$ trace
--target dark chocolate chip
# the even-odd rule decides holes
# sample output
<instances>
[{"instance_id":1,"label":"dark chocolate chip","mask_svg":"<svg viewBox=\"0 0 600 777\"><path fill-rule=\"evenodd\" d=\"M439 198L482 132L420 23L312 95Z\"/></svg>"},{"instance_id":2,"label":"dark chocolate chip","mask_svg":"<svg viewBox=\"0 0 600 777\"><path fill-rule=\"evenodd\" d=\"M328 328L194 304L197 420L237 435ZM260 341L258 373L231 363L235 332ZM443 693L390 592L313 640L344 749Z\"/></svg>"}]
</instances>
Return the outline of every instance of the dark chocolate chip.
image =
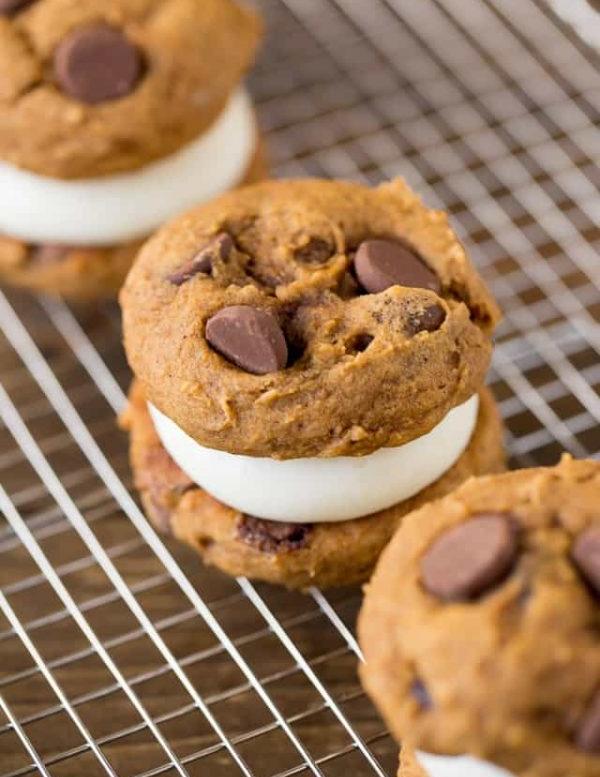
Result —
<instances>
[{"instance_id":1,"label":"dark chocolate chip","mask_svg":"<svg viewBox=\"0 0 600 777\"><path fill-rule=\"evenodd\" d=\"M491 513L480 515L443 533L432 545L422 560L421 567L423 582L427 591L445 601L468 600L476 597L490 589L507 575L515 563L518 547L518 540L514 520L507 514Z\"/></svg>"},{"instance_id":2,"label":"dark chocolate chip","mask_svg":"<svg viewBox=\"0 0 600 777\"><path fill-rule=\"evenodd\" d=\"M0 15L10 15L19 11L31 4L34 0L0 0Z\"/></svg>"},{"instance_id":3,"label":"dark chocolate chip","mask_svg":"<svg viewBox=\"0 0 600 777\"><path fill-rule=\"evenodd\" d=\"M575 742L578 749L587 753L600 755L600 691L598 691L593 698L589 707L578 727L575 737Z\"/></svg>"},{"instance_id":4,"label":"dark chocolate chip","mask_svg":"<svg viewBox=\"0 0 600 777\"><path fill-rule=\"evenodd\" d=\"M328 242L320 238L312 237L306 245L296 250L294 256L297 261L308 264L323 264L330 259L334 252L332 248Z\"/></svg>"},{"instance_id":5,"label":"dark chocolate chip","mask_svg":"<svg viewBox=\"0 0 600 777\"><path fill-rule=\"evenodd\" d=\"M210 318L206 325L206 338L212 347L232 363L246 371L255 374L264 374L281 370L286 366L288 358L288 350L285 338L277 319L269 312L243 304L224 308Z\"/></svg>"},{"instance_id":6,"label":"dark chocolate chip","mask_svg":"<svg viewBox=\"0 0 600 777\"><path fill-rule=\"evenodd\" d=\"M141 77L143 69L142 57L138 49L120 30L103 23L75 29L59 44L54 56L54 67L56 79L64 92L74 99L90 104L94 104L124 97L132 92Z\"/></svg>"},{"instance_id":7,"label":"dark chocolate chip","mask_svg":"<svg viewBox=\"0 0 600 777\"><path fill-rule=\"evenodd\" d=\"M233 239L225 233L219 233L196 253L193 258L172 274L168 275L166 279L174 285L181 286L199 273L207 274L211 272L214 261L218 258L226 261L234 247Z\"/></svg>"},{"instance_id":8,"label":"dark chocolate chip","mask_svg":"<svg viewBox=\"0 0 600 777\"><path fill-rule=\"evenodd\" d=\"M243 515L238 524L237 530L239 538L261 551L267 553L288 552L300 549L306 546L313 528L311 524L298 524L267 520L248 515Z\"/></svg>"},{"instance_id":9,"label":"dark chocolate chip","mask_svg":"<svg viewBox=\"0 0 600 777\"><path fill-rule=\"evenodd\" d=\"M72 249L72 247L60 244L39 244L31 247L29 254L29 261L32 262L42 264L48 264L59 261L65 258L66 254Z\"/></svg>"},{"instance_id":10,"label":"dark chocolate chip","mask_svg":"<svg viewBox=\"0 0 600 777\"><path fill-rule=\"evenodd\" d=\"M582 575L595 592L600 596L600 527L595 527L585 531L578 537L573 546L572 553L573 560Z\"/></svg>"},{"instance_id":11,"label":"dark chocolate chip","mask_svg":"<svg viewBox=\"0 0 600 777\"><path fill-rule=\"evenodd\" d=\"M358 247L354 261L355 272L359 281L365 290L370 293L379 293L394 285L427 289L439 293L441 286L437 275L417 256L398 241L374 239L363 241Z\"/></svg>"},{"instance_id":12,"label":"dark chocolate chip","mask_svg":"<svg viewBox=\"0 0 600 777\"><path fill-rule=\"evenodd\" d=\"M410 692L413 697L418 703L421 708L425 710L433 708L433 701L424 683L419 679L414 679L410 687Z\"/></svg>"},{"instance_id":13,"label":"dark chocolate chip","mask_svg":"<svg viewBox=\"0 0 600 777\"><path fill-rule=\"evenodd\" d=\"M406 323L405 330L410 337L424 331L431 332L437 331L445 321L446 315L445 311L440 305L434 304L417 313L410 316Z\"/></svg>"}]
</instances>

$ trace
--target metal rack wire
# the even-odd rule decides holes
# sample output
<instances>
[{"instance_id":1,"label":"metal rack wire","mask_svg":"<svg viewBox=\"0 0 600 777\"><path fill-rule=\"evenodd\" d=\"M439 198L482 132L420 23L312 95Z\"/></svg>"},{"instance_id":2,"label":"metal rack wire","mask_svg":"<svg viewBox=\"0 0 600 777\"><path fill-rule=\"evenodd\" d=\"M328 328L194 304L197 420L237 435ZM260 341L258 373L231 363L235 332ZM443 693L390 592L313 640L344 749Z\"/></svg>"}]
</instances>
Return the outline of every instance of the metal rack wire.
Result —
<instances>
[{"instance_id":1,"label":"metal rack wire","mask_svg":"<svg viewBox=\"0 0 600 777\"><path fill-rule=\"evenodd\" d=\"M393 775L397 750L360 688L354 671L360 655L352 630L360 598L357 590L298 595L202 569L192 554L155 536L130 491L125 438L114 426L129 378L119 343L118 319L114 309L73 310L62 302L0 293L0 483L0 710L0 777L36 774L57 776L246 775ZM600 232L599 223L600 87L597 56L540 0L261 0L272 35L252 82L277 174L341 176L373 182L402 173L430 204L445 207L505 310L491 378L505 420L514 465L554 462L563 448L581 457L600 453Z\"/></svg>"}]
</instances>

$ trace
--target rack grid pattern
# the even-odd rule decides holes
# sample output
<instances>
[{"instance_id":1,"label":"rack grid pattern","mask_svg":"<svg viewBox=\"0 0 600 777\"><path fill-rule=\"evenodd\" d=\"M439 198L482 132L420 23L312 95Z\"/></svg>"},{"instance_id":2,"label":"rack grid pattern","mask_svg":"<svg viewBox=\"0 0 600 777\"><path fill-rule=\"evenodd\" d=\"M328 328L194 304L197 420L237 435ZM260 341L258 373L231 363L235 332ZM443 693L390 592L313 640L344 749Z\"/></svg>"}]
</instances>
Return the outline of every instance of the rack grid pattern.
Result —
<instances>
[{"instance_id":1,"label":"rack grid pattern","mask_svg":"<svg viewBox=\"0 0 600 777\"><path fill-rule=\"evenodd\" d=\"M286 777L293 775L394 775L398 751L360 688L355 671L361 654L352 632L361 595L356 590L295 594L203 569L191 553L158 537L148 525L130 489L125 436L116 427L115 416L123 407L129 376L119 344L118 315L112 306L76 310L57 300L0 293L0 624L0 777L33 775L147 777L156 775ZM563 449L581 457L600 455L600 175L600 85L597 55L540 0L261 0L270 28L269 44L251 81L277 175L325 175L375 182L401 173L431 204L445 208L505 310L490 380L505 419L513 465L552 464Z\"/></svg>"}]
</instances>

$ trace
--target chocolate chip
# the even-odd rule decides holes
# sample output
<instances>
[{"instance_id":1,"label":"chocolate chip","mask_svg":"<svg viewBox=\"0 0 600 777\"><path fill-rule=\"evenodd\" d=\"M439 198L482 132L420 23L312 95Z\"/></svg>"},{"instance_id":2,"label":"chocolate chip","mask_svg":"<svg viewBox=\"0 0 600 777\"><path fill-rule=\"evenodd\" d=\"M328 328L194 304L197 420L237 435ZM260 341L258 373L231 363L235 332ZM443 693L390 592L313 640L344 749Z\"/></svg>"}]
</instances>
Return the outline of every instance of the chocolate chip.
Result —
<instances>
[{"instance_id":1,"label":"chocolate chip","mask_svg":"<svg viewBox=\"0 0 600 777\"><path fill-rule=\"evenodd\" d=\"M334 252L332 248L328 242L320 238L312 237L306 245L296 250L294 256L297 261L308 264L323 264L330 259Z\"/></svg>"},{"instance_id":2,"label":"chocolate chip","mask_svg":"<svg viewBox=\"0 0 600 777\"><path fill-rule=\"evenodd\" d=\"M432 545L422 560L421 567L423 582L427 591L445 601L466 600L472 599L483 593L502 580L512 568L516 559L518 544L514 521L509 515L496 513L480 515L445 532Z\"/></svg>"},{"instance_id":3,"label":"chocolate chip","mask_svg":"<svg viewBox=\"0 0 600 777\"><path fill-rule=\"evenodd\" d=\"M355 272L359 281L365 290L370 293L379 293L394 285L428 289L439 293L441 287L438 277L421 259L398 241L373 239L364 241L359 245L354 261Z\"/></svg>"},{"instance_id":4,"label":"chocolate chip","mask_svg":"<svg viewBox=\"0 0 600 777\"><path fill-rule=\"evenodd\" d=\"M243 515L238 524L237 530L239 538L261 551L267 553L287 552L297 550L306 546L313 528L311 524L298 524L267 520L248 515Z\"/></svg>"},{"instance_id":5,"label":"chocolate chip","mask_svg":"<svg viewBox=\"0 0 600 777\"><path fill-rule=\"evenodd\" d=\"M33 2L33 0L0 0L0 15L10 15L17 12Z\"/></svg>"},{"instance_id":6,"label":"chocolate chip","mask_svg":"<svg viewBox=\"0 0 600 777\"><path fill-rule=\"evenodd\" d=\"M584 752L594 754L600 754L600 691L598 691L593 698L589 707L578 727L575 737L575 742L578 749Z\"/></svg>"},{"instance_id":7,"label":"chocolate chip","mask_svg":"<svg viewBox=\"0 0 600 777\"><path fill-rule=\"evenodd\" d=\"M582 575L596 593L600 596L600 527L594 527L582 533L575 542L572 551L572 558Z\"/></svg>"},{"instance_id":8,"label":"chocolate chip","mask_svg":"<svg viewBox=\"0 0 600 777\"><path fill-rule=\"evenodd\" d=\"M191 260L186 263L178 270L167 276L167 280L177 287L182 285L198 274L202 273L207 274L211 272L214 261L218 258L226 261L234 247L233 239L226 233L220 233L198 251Z\"/></svg>"},{"instance_id":9,"label":"chocolate chip","mask_svg":"<svg viewBox=\"0 0 600 777\"><path fill-rule=\"evenodd\" d=\"M124 97L133 91L142 74L143 66L141 54L135 45L127 39L123 32L106 24L101 23L73 30L59 45L54 56L54 68L57 81L65 93L75 99L90 104L94 104Z\"/></svg>"},{"instance_id":10,"label":"chocolate chip","mask_svg":"<svg viewBox=\"0 0 600 777\"><path fill-rule=\"evenodd\" d=\"M441 306L434 304L417 313L413 314L408 319L405 326L405 330L410 337L424 331L431 332L437 331L441 326L445 320L446 314L444 310Z\"/></svg>"},{"instance_id":11,"label":"chocolate chip","mask_svg":"<svg viewBox=\"0 0 600 777\"><path fill-rule=\"evenodd\" d=\"M419 679L414 679L410 687L410 692L413 697L418 703L421 708L426 710L433 708L433 702L425 684Z\"/></svg>"},{"instance_id":12,"label":"chocolate chip","mask_svg":"<svg viewBox=\"0 0 600 777\"><path fill-rule=\"evenodd\" d=\"M41 264L48 264L59 261L65 258L66 254L72 249L72 247L60 244L39 244L31 247L29 254L29 261Z\"/></svg>"},{"instance_id":13,"label":"chocolate chip","mask_svg":"<svg viewBox=\"0 0 600 777\"><path fill-rule=\"evenodd\" d=\"M244 305L225 307L209 319L206 325L206 338L212 347L232 363L246 371L255 374L265 374L283 369L287 364L288 350L285 338L277 319L270 313L264 310Z\"/></svg>"}]
</instances>

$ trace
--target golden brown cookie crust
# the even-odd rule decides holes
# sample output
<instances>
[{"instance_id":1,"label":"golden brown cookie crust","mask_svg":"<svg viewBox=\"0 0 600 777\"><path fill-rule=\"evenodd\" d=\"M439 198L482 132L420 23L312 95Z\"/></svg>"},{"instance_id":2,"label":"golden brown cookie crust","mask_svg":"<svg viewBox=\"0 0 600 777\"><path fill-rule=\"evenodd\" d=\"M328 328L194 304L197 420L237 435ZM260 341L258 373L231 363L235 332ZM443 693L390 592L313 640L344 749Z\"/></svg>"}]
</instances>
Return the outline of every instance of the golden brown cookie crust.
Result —
<instances>
[{"instance_id":1,"label":"golden brown cookie crust","mask_svg":"<svg viewBox=\"0 0 600 777\"><path fill-rule=\"evenodd\" d=\"M134 169L172 153L207 130L221 112L229 96L251 64L263 30L257 14L231 0L38 0L12 17L0 16L0 159L43 175L63 179L91 177ZM132 93L122 98L92 105L68 97L55 83L52 61L57 46L71 31L103 21L123 32L142 52L146 73Z\"/></svg>"},{"instance_id":2,"label":"golden brown cookie crust","mask_svg":"<svg viewBox=\"0 0 600 777\"><path fill-rule=\"evenodd\" d=\"M502 427L493 398L487 389L482 390L479 419L470 445L451 470L436 482L411 499L368 517L340 523L313 525L300 549L273 552L262 550L240 538L239 528L243 518L239 512L224 505L193 484L175 464L160 442L149 415L141 385L134 381L130 394L130 404L124 420L131 434L130 457L136 484L149 517L162 530L170 530L175 536L195 549L204 561L234 576L242 575L284 585L290 588L305 589L312 585L327 587L359 583L367 579L379 555L405 514L428 501L447 493L470 476L504 470L504 452L502 442Z\"/></svg>"},{"instance_id":3,"label":"golden brown cookie crust","mask_svg":"<svg viewBox=\"0 0 600 777\"><path fill-rule=\"evenodd\" d=\"M126 350L133 370L153 403L202 445L235 453L280 458L369 454L380 447L401 445L431 430L453 407L465 401L482 386L491 355L491 332L499 317L498 309L442 213L426 209L401 179L372 189L358 184L319 180L272 181L238 190L189 213L163 228L142 250L121 292ZM232 365L209 346L204 336L206 321L219 310L230 305L250 305L276 314L297 354L287 368L264 375L253 375ZM427 289L394 286L379 294L358 294L349 273L352 251L366 237L385 236L409 243L437 273L443 286L440 296ZM210 275L198 275L178 287L168 279L213 237L223 230L234 238L236 248L229 259L218 262ZM412 333L409 323L434 305L446 318L437 331ZM304 259L313 252L325 254L325 259Z\"/></svg>"},{"instance_id":4,"label":"golden brown cookie crust","mask_svg":"<svg viewBox=\"0 0 600 777\"><path fill-rule=\"evenodd\" d=\"M116 296L144 240L106 248L91 247L71 248L58 258L49 262L30 261L30 246L22 242L0 235L0 282L34 292L58 295L77 302L84 302ZM264 179L268 174L268 165L265 144L261 141L241 183L247 184Z\"/></svg>"},{"instance_id":5,"label":"golden brown cookie crust","mask_svg":"<svg viewBox=\"0 0 600 777\"><path fill-rule=\"evenodd\" d=\"M452 494L408 515L382 556L367 591L358 626L359 638L367 661L360 670L363 682L395 736L424 751L452 754L470 753L498 764L523 777L596 777L600 772L600 756L585 754L573 746L574 733L600 684L600 608L571 559L572 543L585 529L600 525L600 462L564 459L557 467L528 470L470 480ZM437 536L473 516L488 512L510 513L519 525L519 556L515 567L506 579L473 603L445 603L427 592L421 582L421 559ZM432 703L423 707L411 693L416 681L426 688Z\"/></svg>"}]
</instances>

